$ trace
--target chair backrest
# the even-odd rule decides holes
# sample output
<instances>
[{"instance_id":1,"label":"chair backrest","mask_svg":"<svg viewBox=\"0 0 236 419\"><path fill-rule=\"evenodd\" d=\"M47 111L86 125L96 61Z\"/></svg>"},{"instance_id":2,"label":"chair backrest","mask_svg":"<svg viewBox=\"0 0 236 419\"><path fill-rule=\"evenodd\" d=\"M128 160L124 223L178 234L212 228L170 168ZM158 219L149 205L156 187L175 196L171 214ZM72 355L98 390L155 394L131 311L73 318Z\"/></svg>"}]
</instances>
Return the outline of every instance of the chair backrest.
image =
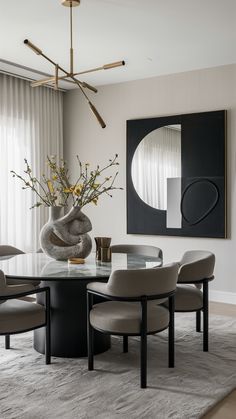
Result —
<instances>
[{"instance_id":1,"label":"chair backrest","mask_svg":"<svg viewBox=\"0 0 236 419\"><path fill-rule=\"evenodd\" d=\"M0 296L2 296L3 292L4 290L5 292L6 286L6 279L3 271L1 269L0 271ZM0 304L4 303L6 301L4 300L0 300Z\"/></svg>"},{"instance_id":2,"label":"chair backrest","mask_svg":"<svg viewBox=\"0 0 236 419\"><path fill-rule=\"evenodd\" d=\"M0 299L0 304L1 304L7 301L8 296L13 296L13 295L25 292L32 291L34 288L31 283L22 284L8 285L7 282L4 272L1 270L0 271L0 297L7 297L4 299ZM17 312L16 315L17 317Z\"/></svg>"},{"instance_id":3,"label":"chair backrest","mask_svg":"<svg viewBox=\"0 0 236 419\"><path fill-rule=\"evenodd\" d=\"M107 284L107 290L110 295L120 297L139 297L144 296L160 295L174 291L176 287L178 272L178 263L173 263L168 265L149 269L127 270L117 270L112 273Z\"/></svg>"},{"instance_id":4,"label":"chair backrest","mask_svg":"<svg viewBox=\"0 0 236 419\"><path fill-rule=\"evenodd\" d=\"M178 282L185 282L185 283L189 282L200 281L212 277L214 271L215 261L215 255L209 251L197 250L189 251L185 252L180 262L180 265L178 277Z\"/></svg>"},{"instance_id":5,"label":"chair backrest","mask_svg":"<svg viewBox=\"0 0 236 419\"><path fill-rule=\"evenodd\" d=\"M0 257L3 256L10 256L20 254L24 254L23 250L22 252L21 250L9 245L0 245Z\"/></svg>"},{"instance_id":6,"label":"chair backrest","mask_svg":"<svg viewBox=\"0 0 236 419\"><path fill-rule=\"evenodd\" d=\"M118 245L112 245L111 248L111 252L114 253L127 253L152 257L158 257L162 259L163 258L163 254L161 249L157 247L153 246L145 245L134 245L124 244L120 244Z\"/></svg>"}]
</instances>

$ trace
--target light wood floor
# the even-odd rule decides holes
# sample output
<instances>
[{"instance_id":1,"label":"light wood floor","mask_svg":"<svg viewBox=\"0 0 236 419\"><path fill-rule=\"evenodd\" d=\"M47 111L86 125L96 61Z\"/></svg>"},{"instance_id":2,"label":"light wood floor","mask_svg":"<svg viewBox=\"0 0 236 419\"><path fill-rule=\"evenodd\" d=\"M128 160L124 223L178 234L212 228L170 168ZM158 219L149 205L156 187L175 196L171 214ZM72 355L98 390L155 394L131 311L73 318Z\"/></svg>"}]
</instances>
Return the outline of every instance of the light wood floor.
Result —
<instances>
[{"instance_id":1,"label":"light wood floor","mask_svg":"<svg viewBox=\"0 0 236 419\"><path fill-rule=\"evenodd\" d=\"M235 390L223 400L219 403L205 415L201 418L208 419L236 419L236 390ZM210 305L210 314L216 314L234 317L236 317L236 305L216 303L211 302ZM235 350L236 348L236 341L235 343Z\"/></svg>"}]
</instances>

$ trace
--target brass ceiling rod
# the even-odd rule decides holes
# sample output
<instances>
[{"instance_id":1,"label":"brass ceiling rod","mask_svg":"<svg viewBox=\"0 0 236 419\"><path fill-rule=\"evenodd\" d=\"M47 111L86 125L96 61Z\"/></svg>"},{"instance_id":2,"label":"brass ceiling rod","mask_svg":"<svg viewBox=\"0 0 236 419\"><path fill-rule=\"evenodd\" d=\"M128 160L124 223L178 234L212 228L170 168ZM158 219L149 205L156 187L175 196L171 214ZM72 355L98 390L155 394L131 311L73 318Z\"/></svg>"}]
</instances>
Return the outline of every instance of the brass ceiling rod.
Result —
<instances>
[{"instance_id":1,"label":"brass ceiling rod","mask_svg":"<svg viewBox=\"0 0 236 419\"><path fill-rule=\"evenodd\" d=\"M70 2L70 73L73 74L74 55L73 48L73 24L72 7L72 2Z\"/></svg>"},{"instance_id":2,"label":"brass ceiling rod","mask_svg":"<svg viewBox=\"0 0 236 419\"><path fill-rule=\"evenodd\" d=\"M97 94L97 89L86 82L77 79L76 76L83 74L90 73L101 70L106 70L118 67L125 65L125 61L119 61L104 65L100 67L93 68L89 70L78 72L74 72L74 62L73 39L73 7L80 6L80 0L61 0L62 5L70 8L70 71L68 72L58 64L45 55L40 48L39 48L26 38L23 42L38 55L40 55L54 66L54 76L53 76L36 81L31 84L33 88L34 87L42 86L48 84L53 84L55 89L58 89L60 80L76 84L87 101L89 106L102 128L105 128L106 124L93 104L85 92L83 88L88 89ZM64 76L59 75L59 71L64 72Z\"/></svg>"}]
</instances>

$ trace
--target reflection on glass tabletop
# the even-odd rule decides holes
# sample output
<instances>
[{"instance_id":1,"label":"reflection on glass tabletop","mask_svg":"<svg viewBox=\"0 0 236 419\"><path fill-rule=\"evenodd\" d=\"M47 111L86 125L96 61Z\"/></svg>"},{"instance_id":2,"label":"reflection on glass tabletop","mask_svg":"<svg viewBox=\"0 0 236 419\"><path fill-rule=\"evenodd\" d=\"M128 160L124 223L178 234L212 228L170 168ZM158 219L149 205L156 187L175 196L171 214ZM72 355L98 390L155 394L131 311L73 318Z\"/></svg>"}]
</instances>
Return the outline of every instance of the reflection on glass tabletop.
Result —
<instances>
[{"instance_id":1,"label":"reflection on glass tabletop","mask_svg":"<svg viewBox=\"0 0 236 419\"><path fill-rule=\"evenodd\" d=\"M112 271L122 269L141 269L152 268L156 266L161 266L162 262L161 258L156 258L139 255L117 253L113 254L111 262L106 262L96 261L95 253L90 254L86 259L84 264L70 264L66 261L57 261L49 257L42 253L29 253L9 257L8 259L0 257L0 268L8 277L23 278L38 278L51 280L60 279L72 279L103 278L108 278Z\"/></svg>"}]
</instances>

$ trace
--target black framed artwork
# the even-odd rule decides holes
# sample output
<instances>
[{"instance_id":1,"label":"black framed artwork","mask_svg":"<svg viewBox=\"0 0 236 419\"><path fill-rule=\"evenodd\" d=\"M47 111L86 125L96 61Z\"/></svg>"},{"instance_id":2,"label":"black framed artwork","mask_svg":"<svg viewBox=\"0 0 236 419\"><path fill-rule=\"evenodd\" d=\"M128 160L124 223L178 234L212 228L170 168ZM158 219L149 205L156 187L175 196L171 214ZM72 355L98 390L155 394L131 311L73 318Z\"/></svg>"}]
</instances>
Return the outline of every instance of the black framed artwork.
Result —
<instances>
[{"instance_id":1,"label":"black framed artwork","mask_svg":"<svg viewBox=\"0 0 236 419\"><path fill-rule=\"evenodd\" d=\"M132 120L127 120L127 234L162 235L198 237L226 238L226 110L215 111Z\"/></svg>"}]
</instances>

